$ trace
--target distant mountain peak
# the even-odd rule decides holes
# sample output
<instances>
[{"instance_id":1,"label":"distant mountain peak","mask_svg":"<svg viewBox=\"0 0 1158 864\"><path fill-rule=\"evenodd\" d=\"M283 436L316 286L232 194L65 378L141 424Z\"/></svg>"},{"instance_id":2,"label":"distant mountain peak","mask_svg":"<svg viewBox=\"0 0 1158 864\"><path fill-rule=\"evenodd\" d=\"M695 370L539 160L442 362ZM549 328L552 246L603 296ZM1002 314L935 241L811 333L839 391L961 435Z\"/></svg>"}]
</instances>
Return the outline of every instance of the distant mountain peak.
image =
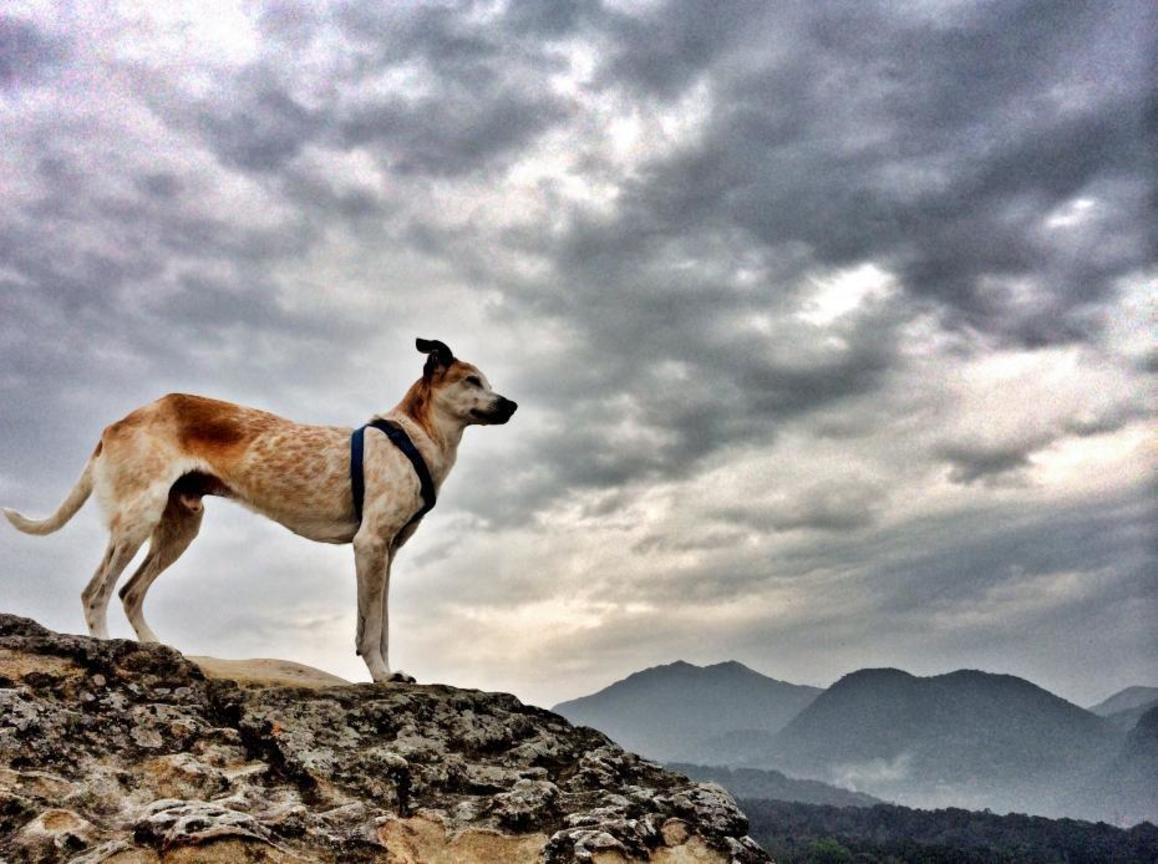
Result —
<instances>
[{"instance_id":1,"label":"distant mountain peak","mask_svg":"<svg viewBox=\"0 0 1158 864\"><path fill-rule=\"evenodd\" d=\"M661 759L703 760L719 754L719 747L744 751L761 745L768 736L781 728L822 691L817 688L787 683L762 674L733 659L701 667L680 659L672 663L653 667L632 674L590 695L558 704L553 710L578 723L594 727L649 757Z\"/></svg>"},{"instance_id":2,"label":"distant mountain peak","mask_svg":"<svg viewBox=\"0 0 1158 864\"><path fill-rule=\"evenodd\" d=\"M876 667L861 669L848 673L841 677L833 686L850 683L889 681L890 680L902 681L915 680L917 676L903 670L892 667Z\"/></svg>"},{"instance_id":3,"label":"distant mountain peak","mask_svg":"<svg viewBox=\"0 0 1158 864\"><path fill-rule=\"evenodd\" d=\"M891 667L875 667L856 670L841 677L830 689L849 684L904 682L920 684L938 684L959 685L963 683L975 684L1012 686L1049 694L1052 698L1060 698L1030 681L1014 675L977 669L961 669L929 675L915 675L902 669Z\"/></svg>"},{"instance_id":4,"label":"distant mountain peak","mask_svg":"<svg viewBox=\"0 0 1158 864\"><path fill-rule=\"evenodd\" d=\"M680 659L666 664L658 664L635 672L628 676L629 679L634 677L651 674L672 671L688 672L701 669L702 667L684 660Z\"/></svg>"},{"instance_id":5,"label":"distant mountain peak","mask_svg":"<svg viewBox=\"0 0 1158 864\"><path fill-rule=\"evenodd\" d=\"M742 663L734 660L728 660L702 667L706 670L712 670L734 672L740 672L754 674L761 674Z\"/></svg>"},{"instance_id":6,"label":"distant mountain peak","mask_svg":"<svg viewBox=\"0 0 1158 864\"><path fill-rule=\"evenodd\" d=\"M630 674L624 678L609 685L600 692L605 692L625 684L657 679L676 677L698 680L708 680L723 677L745 676L764 681L794 687L808 685L798 685L768 676L751 668L736 660L728 660L702 666L680 659L669 663L652 666ZM565 705L570 702L559 703Z\"/></svg>"}]
</instances>

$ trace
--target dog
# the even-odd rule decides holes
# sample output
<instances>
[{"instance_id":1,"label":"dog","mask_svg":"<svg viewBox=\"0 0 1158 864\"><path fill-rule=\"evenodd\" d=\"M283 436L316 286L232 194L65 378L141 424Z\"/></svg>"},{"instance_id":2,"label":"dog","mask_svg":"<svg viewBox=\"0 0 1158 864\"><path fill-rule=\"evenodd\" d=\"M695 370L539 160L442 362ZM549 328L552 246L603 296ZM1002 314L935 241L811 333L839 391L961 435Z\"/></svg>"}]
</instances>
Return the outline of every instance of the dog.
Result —
<instances>
[{"instance_id":1,"label":"dog","mask_svg":"<svg viewBox=\"0 0 1158 864\"><path fill-rule=\"evenodd\" d=\"M465 427L507 423L518 404L496 393L478 367L455 358L449 347L437 340L417 339L416 346L426 357L422 374L394 409L374 417L403 430L419 456L416 461L377 428L365 427L357 455L363 455L364 504L356 502L350 427L302 425L260 410L199 396L170 393L105 428L76 485L53 515L37 521L5 508L3 513L14 526L27 534L44 535L63 527L94 491L104 512L110 537L103 559L81 596L88 630L93 637L107 638L107 606L119 577L147 539L149 552L119 594L128 618L140 642L159 641L142 616L143 601L152 582L184 552L200 531L204 496L221 496L238 502L302 536L319 542L354 545L358 608L356 648L375 682L415 680L401 672L392 672L388 660L388 589L392 561L433 501L424 501L431 481L435 494L453 467Z\"/></svg>"}]
</instances>

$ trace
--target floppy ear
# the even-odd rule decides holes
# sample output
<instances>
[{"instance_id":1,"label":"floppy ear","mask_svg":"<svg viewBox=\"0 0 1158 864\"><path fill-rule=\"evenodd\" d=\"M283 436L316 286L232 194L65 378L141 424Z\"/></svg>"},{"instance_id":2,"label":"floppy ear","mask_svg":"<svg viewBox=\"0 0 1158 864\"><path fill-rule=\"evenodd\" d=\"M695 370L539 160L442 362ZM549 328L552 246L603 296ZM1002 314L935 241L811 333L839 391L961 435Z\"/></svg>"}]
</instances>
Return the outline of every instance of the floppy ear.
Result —
<instances>
[{"instance_id":1,"label":"floppy ear","mask_svg":"<svg viewBox=\"0 0 1158 864\"><path fill-rule=\"evenodd\" d=\"M440 367L448 367L453 363L454 357L450 348L444 343L438 340L431 340L416 338L416 349L421 353L427 354L427 360L424 366L423 375L429 377Z\"/></svg>"}]
</instances>

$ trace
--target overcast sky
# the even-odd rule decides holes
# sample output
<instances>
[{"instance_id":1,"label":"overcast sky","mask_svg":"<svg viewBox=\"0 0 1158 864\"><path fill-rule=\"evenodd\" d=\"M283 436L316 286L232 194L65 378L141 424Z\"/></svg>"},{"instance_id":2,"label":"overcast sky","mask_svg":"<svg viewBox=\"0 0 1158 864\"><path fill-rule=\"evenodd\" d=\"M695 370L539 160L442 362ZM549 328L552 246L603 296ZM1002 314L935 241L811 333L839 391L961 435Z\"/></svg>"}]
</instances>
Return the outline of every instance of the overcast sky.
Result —
<instances>
[{"instance_id":1,"label":"overcast sky","mask_svg":"<svg viewBox=\"0 0 1158 864\"><path fill-rule=\"evenodd\" d=\"M897 666L922 675L972 667L1022 676L1084 705L1130 684L1158 685L1153 396L1156 254L1153 6L1145 0L751 2L261 3L6 1L0 14L0 503L42 515L62 501L105 424L168 391L203 392L305 421L354 425L393 405L422 368L413 337L441 338L522 407L509 426L469 430L439 503L393 569L392 662L421 680L510 691L542 705L583 694L655 663L736 659L781 680L824 685L861 666ZM366 680L355 652L352 550L311 543L228 502L211 498L201 538L150 592L145 611L161 638L192 654L287 657ZM69 632L83 631L79 594L102 553L104 532L93 502L59 534L35 539L0 525L0 607ZM114 600L113 635L132 634Z\"/></svg>"}]
</instances>

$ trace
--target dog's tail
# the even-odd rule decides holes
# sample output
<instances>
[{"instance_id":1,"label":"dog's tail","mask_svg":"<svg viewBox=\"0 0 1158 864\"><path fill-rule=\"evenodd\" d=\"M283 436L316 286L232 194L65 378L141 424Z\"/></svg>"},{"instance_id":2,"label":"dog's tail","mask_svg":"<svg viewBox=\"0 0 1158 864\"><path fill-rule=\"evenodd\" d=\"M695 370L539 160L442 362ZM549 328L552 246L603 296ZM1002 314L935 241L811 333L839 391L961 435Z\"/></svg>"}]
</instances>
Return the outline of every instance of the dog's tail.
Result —
<instances>
[{"instance_id":1,"label":"dog's tail","mask_svg":"<svg viewBox=\"0 0 1158 864\"><path fill-rule=\"evenodd\" d=\"M88 460L80 477L64 501L52 515L42 520L30 519L15 511L7 508L2 508L4 515L13 526L25 533L35 535L44 535L57 531L77 513L90 496L93 488L93 472L94 462L100 451L100 445Z\"/></svg>"}]
</instances>

